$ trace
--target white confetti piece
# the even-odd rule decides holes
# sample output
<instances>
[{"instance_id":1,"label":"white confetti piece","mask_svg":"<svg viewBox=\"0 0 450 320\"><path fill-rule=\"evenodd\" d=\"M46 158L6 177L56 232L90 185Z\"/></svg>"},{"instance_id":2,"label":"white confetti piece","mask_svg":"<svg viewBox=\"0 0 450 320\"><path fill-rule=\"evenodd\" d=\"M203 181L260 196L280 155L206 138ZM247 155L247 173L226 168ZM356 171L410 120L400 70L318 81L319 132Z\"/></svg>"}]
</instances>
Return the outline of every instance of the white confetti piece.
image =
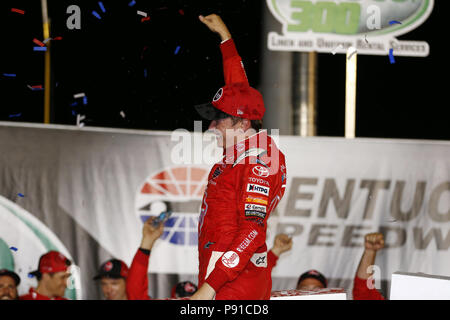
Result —
<instances>
[{"instance_id":1,"label":"white confetti piece","mask_svg":"<svg viewBox=\"0 0 450 320\"><path fill-rule=\"evenodd\" d=\"M145 12L139 11L138 9L137 14L142 16L147 17L147 13Z\"/></svg>"}]
</instances>

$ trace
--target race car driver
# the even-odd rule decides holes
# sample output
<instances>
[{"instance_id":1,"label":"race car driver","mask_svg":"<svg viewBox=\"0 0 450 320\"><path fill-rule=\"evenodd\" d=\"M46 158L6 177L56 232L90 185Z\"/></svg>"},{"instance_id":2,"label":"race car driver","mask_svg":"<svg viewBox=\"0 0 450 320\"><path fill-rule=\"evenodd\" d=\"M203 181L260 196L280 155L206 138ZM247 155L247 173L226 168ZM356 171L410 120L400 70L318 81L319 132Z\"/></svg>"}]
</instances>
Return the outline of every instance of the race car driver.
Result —
<instances>
[{"instance_id":1,"label":"race car driver","mask_svg":"<svg viewBox=\"0 0 450 320\"><path fill-rule=\"evenodd\" d=\"M266 131L255 132L261 129L262 121L265 110L261 94L249 85L242 62L227 27L219 16L214 14L199 18L210 30L220 35L222 42L220 46L223 58L224 75L226 85L219 90L211 103L195 107L202 117L212 121L208 129L217 132L219 145L224 149L224 158L211 169L203 198L198 230L199 236L198 248L199 256L199 290L190 298L203 300L212 299L222 300L261 299L270 299L271 275L267 264L266 223L269 216L283 196L285 190L286 170L284 156Z\"/></svg>"}]
</instances>

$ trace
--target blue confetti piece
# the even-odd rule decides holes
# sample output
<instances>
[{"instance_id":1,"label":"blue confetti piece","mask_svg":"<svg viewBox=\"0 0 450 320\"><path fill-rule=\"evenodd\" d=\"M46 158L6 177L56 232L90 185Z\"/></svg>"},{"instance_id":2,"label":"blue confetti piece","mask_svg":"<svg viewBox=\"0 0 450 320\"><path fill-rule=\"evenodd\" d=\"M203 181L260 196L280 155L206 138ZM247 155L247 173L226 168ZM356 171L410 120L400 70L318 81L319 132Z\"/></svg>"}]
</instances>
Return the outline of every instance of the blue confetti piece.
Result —
<instances>
[{"instance_id":1,"label":"blue confetti piece","mask_svg":"<svg viewBox=\"0 0 450 320\"><path fill-rule=\"evenodd\" d=\"M78 102L74 102L69 106L73 107L78 105Z\"/></svg>"},{"instance_id":2,"label":"blue confetti piece","mask_svg":"<svg viewBox=\"0 0 450 320\"><path fill-rule=\"evenodd\" d=\"M73 110L72 111L72 115L75 116L76 116L76 112Z\"/></svg>"},{"instance_id":3,"label":"blue confetti piece","mask_svg":"<svg viewBox=\"0 0 450 320\"><path fill-rule=\"evenodd\" d=\"M181 47L179 46L178 45L175 51L175 55L177 55L179 52Z\"/></svg>"},{"instance_id":4,"label":"blue confetti piece","mask_svg":"<svg viewBox=\"0 0 450 320\"><path fill-rule=\"evenodd\" d=\"M83 104L86 105L87 105L87 98L85 95L83 98Z\"/></svg>"},{"instance_id":5,"label":"blue confetti piece","mask_svg":"<svg viewBox=\"0 0 450 320\"><path fill-rule=\"evenodd\" d=\"M147 69L144 69L144 77L147 78L148 74L148 73Z\"/></svg>"},{"instance_id":6,"label":"blue confetti piece","mask_svg":"<svg viewBox=\"0 0 450 320\"><path fill-rule=\"evenodd\" d=\"M19 250L15 247L10 247L10 250L16 251Z\"/></svg>"},{"instance_id":7,"label":"blue confetti piece","mask_svg":"<svg viewBox=\"0 0 450 320\"><path fill-rule=\"evenodd\" d=\"M8 77L16 77L16 74L11 74L3 73L3 76Z\"/></svg>"},{"instance_id":8,"label":"blue confetti piece","mask_svg":"<svg viewBox=\"0 0 450 320\"><path fill-rule=\"evenodd\" d=\"M23 197L24 197L24 195L20 193L18 193L18 196Z\"/></svg>"},{"instance_id":9,"label":"blue confetti piece","mask_svg":"<svg viewBox=\"0 0 450 320\"><path fill-rule=\"evenodd\" d=\"M106 11L104 6L102 2L100 0L98 3L103 13L104 12L105 14Z\"/></svg>"},{"instance_id":10,"label":"blue confetti piece","mask_svg":"<svg viewBox=\"0 0 450 320\"><path fill-rule=\"evenodd\" d=\"M92 14L99 19L101 19L101 17L96 11L92 11Z\"/></svg>"},{"instance_id":11,"label":"blue confetti piece","mask_svg":"<svg viewBox=\"0 0 450 320\"><path fill-rule=\"evenodd\" d=\"M133 0L127 5L131 7L135 5L137 3L135 2L137 1Z\"/></svg>"},{"instance_id":12,"label":"blue confetti piece","mask_svg":"<svg viewBox=\"0 0 450 320\"><path fill-rule=\"evenodd\" d=\"M33 47L33 51L47 51L47 47L43 47L37 46L38 47Z\"/></svg>"},{"instance_id":13,"label":"blue confetti piece","mask_svg":"<svg viewBox=\"0 0 450 320\"><path fill-rule=\"evenodd\" d=\"M394 20L393 20L389 22L390 25L397 24L403 24L401 22Z\"/></svg>"},{"instance_id":14,"label":"blue confetti piece","mask_svg":"<svg viewBox=\"0 0 450 320\"><path fill-rule=\"evenodd\" d=\"M28 278L33 278L35 276L29 273L28 276Z\"/></svg>"},{"instance_id":15,"label":"blue confetti piece","mask_svg":"<svg viewBox=\"0 0 450 320\"><path fill-rule=\"evenodd\" d=\"M9 115L9 118L18 117L22 116L21 115L21 113L17 113L19 114L15 114Z\"/></svg>"},{"instance_id":16,"label":"blue confetti piece","mask_svg":"<svg viewBox=\"0 0 450 320\"><path fill-rule=\"evenodd\" d=\"M390 62L391 64L395 64L395 59L393 55L393 50L392 47L389 51L389 56Z\"/></svg>"}]
</instances>

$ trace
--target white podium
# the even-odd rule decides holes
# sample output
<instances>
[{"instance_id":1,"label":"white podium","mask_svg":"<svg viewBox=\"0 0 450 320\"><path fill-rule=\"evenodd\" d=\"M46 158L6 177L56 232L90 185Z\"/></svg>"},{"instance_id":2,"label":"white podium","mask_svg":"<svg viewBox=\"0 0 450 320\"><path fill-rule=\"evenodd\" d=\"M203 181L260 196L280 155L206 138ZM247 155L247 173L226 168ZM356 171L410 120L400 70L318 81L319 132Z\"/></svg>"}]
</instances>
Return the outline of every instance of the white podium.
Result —
<instances>
[{"instance_id":1,"label":"white podium","mask_svg":"<svg viewBox=\"0 0 450 320\"><path fill-rule=\"evenodd\" d=\"M420 273L394 272L392 275L390 296L390 300L450 300L450 277L431 275Z\"/></svg>"}]
</instances>

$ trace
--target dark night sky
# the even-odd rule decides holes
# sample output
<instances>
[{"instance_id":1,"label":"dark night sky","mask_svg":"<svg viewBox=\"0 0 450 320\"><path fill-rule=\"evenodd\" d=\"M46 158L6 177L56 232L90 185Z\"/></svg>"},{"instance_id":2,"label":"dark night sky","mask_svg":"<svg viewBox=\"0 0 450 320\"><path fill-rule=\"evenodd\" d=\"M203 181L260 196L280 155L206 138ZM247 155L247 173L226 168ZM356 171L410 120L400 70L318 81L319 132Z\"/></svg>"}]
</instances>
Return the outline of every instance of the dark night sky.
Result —
<instances>
[{"instance_id":1,"label":"dark night sky","mask_svg":"<svg viewBox=\"0 0 450 320\"><path fill-rule=\"evenodd\" d=\"M222 65L218 37L197 20L199 14L207 15L214 12L220 14L230 29L244 63L251 85L258 88L262 66L260 56L261 48L266 45L261 39L263 1L226 0L222 1L202 0L136 0L136 6L128 7L129 0L102 0L107 13L101 11L97 1L63 0L48 0L52 27L51 35L64 37L61 41L52 41L52 69L55 88L53 96L53 124L76 124L76 113L86 114L86 126L129 128L155 130L193 129L193 120L200 120L193 110L193 105L210 101L219 87L223 85ZM357 136L366 137L428 139L450 139L449 121L446 115L448 107L446 85L447 61L446 18L448 1L436 0L434 11L428 21L414 31L398 39L428 41L432 53L426 58L396 57L396 64L390 64L387 56L358 56ZM43 91L31 91L26 85L43 85L44 52L33 52L33 38L43 41L40 1L1 0L2 55L0 69L0 82L2 101L0 111L0 121L31 122L43 122ZM319 54L318 87L318 136L344 136L345 89L345 55ZM66 8L73 3L81 7L81 30L68 30L66 26L67 17ZM83 105L82 99L74 99L73 95L84 91L87 97L87 105ZM136 10L147 12L151 19L143 23ZM10 12L12 7L26 10L25 16ZM94 9L102 16L101 21L91 14ZM4 73L18 74L15 78L4 77ZM21 113L17 118L9 116Z\"/></svg>"}]
</instances>

